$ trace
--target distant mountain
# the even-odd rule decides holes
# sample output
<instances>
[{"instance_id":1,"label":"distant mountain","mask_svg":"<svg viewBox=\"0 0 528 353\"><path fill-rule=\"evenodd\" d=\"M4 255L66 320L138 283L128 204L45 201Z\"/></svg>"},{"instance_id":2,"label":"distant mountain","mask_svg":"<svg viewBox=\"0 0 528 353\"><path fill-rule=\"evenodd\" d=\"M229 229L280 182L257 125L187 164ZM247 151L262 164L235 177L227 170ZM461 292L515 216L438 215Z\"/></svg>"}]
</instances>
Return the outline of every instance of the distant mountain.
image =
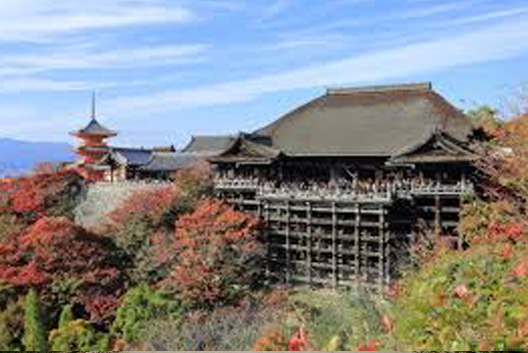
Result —
<instances>
[{"instance_id":1,"label":"distant mountain","mask_svg":"<svg viewBox=\"0 0 528 353\"><path fill-rule=\"evenodd\" d=\"M4 138L0 138L0 177L11 176L16 176L30 171L38 164L44 162L64 162L73 161L74 157L71 146L67 143L45 142L30 142Z\"/></svg>"}]
</instances>

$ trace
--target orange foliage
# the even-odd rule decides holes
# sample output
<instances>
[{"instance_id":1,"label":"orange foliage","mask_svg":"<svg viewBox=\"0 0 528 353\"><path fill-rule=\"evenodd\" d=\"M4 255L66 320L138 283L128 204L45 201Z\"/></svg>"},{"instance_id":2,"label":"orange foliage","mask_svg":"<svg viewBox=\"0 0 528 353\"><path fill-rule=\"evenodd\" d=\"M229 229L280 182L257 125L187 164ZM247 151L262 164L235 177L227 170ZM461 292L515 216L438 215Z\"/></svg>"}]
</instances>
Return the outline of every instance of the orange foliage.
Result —
<instances>
[{"instance_id":1,"label":"orange foliage","mask_svg":"<svg viewBox=\"0 0 528 353\"><path fill-rule=\"evenodd\" d=\"M107 309L111 306L109 297L114 296L121 288L124 279L119 268L125 265L118 255L117 250L109 239L92 234L77 226L65 218L49 218L45 217L40 219L16 239L12 241L0 243L0 285L8 285L24 290L31 288L36 288L40 290L45 298L51 298L53 285L71 281L76 283L76 299L85 304L87 310L94 309L91 313L93 320L102 315L102 308ZM104 305L101 298L106 298ZM90 303L96 299L100 302Z\"/></svg>"},{"instance_id":2,"label":"orange foliage","mask_svg":"<svg viewBox=\"0 0 528 353\"><path fill-rule=\"evenodd\" d=\"M298 330L288 342L288 350L291 351L305 351L307 350L312 351L314 350L312 345L309 340L308 336L303 327L300 327Z\"/></svg>"},{"instance_id":3,"label":"orange foliage","mask_svg":"<svg viewBox=\"0 0 528 353\"><path fill-rule=\"evenodd\" d=\"M368 344L364 344L361 341L358 347L358 351L376 351L377 341L372 339L373 340L370 340Z\"/></svg>"},{"instance_id":4,"label":"orange foliage","mask_svg":"<svg viewBox=\"0 0 528 353\"><path fill-rule=\"evenodd\" d=\"M288 345L286 339L281 331L277 328L272 328L267 331L264 336L258 339L255 343L252 351L285 351Z\"/></svg>"},{"instance_id":5,"label":"orange foliage","mask_svg":"<svg viewBox=\"0 0 528 353\"><path fill-rule=\"evenodd\" d=\"M135 192L122 203L122 206L110 213L109 218L113 226L117 227L126 224L132 220L143 219L149 219L156 223L160 222L164 213L178 200L179 194L178 190L172 186L168 186L152 189L146 189Z\"/></svg>"},{"instance_id":6,"label":"orange foliage","mask_svg":"<svg viewBox=\"0 0 528 353\"><path fill-rule=\"evenodd\" d=\"M81 178L77 173L70 171L62 171L46 174L40 174L17 179L13 179L8 182L0 182L0 212L12 211L17 213L26 214L33 214L39 216L61 212L62 211L67 212L69 203L74 195L80 191Z\"/></svg>"},{"instance_id":7,"label":"orange foliage","mask_svg":"<svg viewBox=\"0 0 528 353\"><path fill-rule=\"evenodd\" d=\"M200 202L194 212L183 216L177 221L173 251L180 255L169 279L165 281L165 285L178 288L181 292L183 298L192 302L203 304L219 303L236 298L249 282L251 278L247 266L248 261L252 260L259 252L260 248L256 238L259 225L257 220L241 212L236 211L224 203L213 200L205 200Z\"/></svg>"}]
</instances>

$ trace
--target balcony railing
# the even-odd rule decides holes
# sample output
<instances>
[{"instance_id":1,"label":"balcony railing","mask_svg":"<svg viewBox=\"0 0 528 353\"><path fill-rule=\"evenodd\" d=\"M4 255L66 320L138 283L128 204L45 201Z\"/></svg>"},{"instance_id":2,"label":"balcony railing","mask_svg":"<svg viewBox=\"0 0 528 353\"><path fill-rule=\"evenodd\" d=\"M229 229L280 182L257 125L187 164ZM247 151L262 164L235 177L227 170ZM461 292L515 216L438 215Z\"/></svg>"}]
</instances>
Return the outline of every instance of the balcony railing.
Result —
<instances>
[{"instance_id":1,"label":"balcony railing","mask_svg":"<svg viewBox=\"0 0 528 353\"><path fill-rule=\"evenodd\" d=\"M451 184L419 180L400 180L375 183L362 181L358 182L342 182L335 185L312 182L300 182L294 183L290 182L278 183L256 179L237 178L233 179L222 178L215 180L215 189L219 191L248 191L255 192L257 198L266 199L283 199L314 200L329 199L337 201L389 201L395 198L404 198L416 196L437 195L459 195L474 191L471 183L461 181L455 184Z\"/></svg>"}]
</instances>

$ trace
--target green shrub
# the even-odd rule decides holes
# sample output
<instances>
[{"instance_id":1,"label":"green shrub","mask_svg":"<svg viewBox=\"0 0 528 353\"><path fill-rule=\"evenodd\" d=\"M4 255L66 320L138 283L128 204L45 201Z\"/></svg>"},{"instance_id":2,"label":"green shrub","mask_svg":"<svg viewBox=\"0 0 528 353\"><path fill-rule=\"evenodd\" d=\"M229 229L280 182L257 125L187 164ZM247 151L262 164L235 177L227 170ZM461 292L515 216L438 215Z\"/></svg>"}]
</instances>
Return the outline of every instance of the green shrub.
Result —
<instances>
[{"instance_id":1,"label":"green shrub","mask_svg":"<svg viewBox=\"0 0 528 353\"><path fill-rule=\"evenodd\" d=\"M22 340L24 325L24 300L19 300L21 301L9 303L4 311L0 312L0 351L19 351L23 350Z\"/></svg>"},{"instance_id":2,"label":"green shrub","mask_svg":"<svg viewBox=\"0 0 528 353\"><path fill-rule=\"evenodd\" d=\"M255 304L217 308L211 312L197 311L189 313L180 322L168 319L160 319L152 320L144 329L141 336L145 344L145 348L149 350L166 351L199 351L203 350L218 351L249 351L266 328L272 325L276 325L282 318L282 313L273 307L266 304Z\"/></svg>"},{"instance_id":3,"label":"green shrub","mask_svg":"<svg viewBox=\"0 0 528 353\"><path fill-rule=\"evenodd\" d=\"M116 319L112 327L112 334L118 338L122 338L129 342L140 339L140 333L144 326L149 320L160 319L168 319L178 321L181 314L181 308L180 301L171 298L163 293L150 290L147 285L145 285L129 290L124 296L121 304L117 311Z\"/></svg>"},{"instance_id":4,"label":"green shrub","mask_svg":"<svg viewBox=\"0 0 528 353\"><path fill-rule=\"evenodd\" d=\"M437 259L404 281L402 286L403 290L393 314L396 320L396 328L394 338L398 349L429 350L457 350L524 349L528 349L528 282L523 265L527 253L525 244L518 244L511 254L507 250L509 245L499 244L480 244L463 253L448 251L438 254Z\"/></svg>"},{"instance_id":5,"label":"green shrub","mask_svg":"<svg viewBox=\"0 0 528 353\"><path fill-rule=\"evenodd\" d=\"M356 350L360 343L379 338L382 333L381 323L382 313L381 302L376 298L371 297L366 293L361 293L305 290L296 293L290 296L290 303L297 322L292 322L294 326L304 326L313 345L318 349L323 349L330 345L341 350Z\"/></svg>"},{"instance_id":6,"label":"green shrub","mask_svg":"<svg viewBox=\"0 0 528 353\"><path fill-rule=\"evenodd\" d=\"M51 331L49 338L50 344L51 351L106 351L109 347L109 336L106 334L98 332L93 328L89 322L80 319L69 321L63 321L60 327Z\"/></svg>"},{"instance_id":7,"label":"green shrub","mask_svg":"<svg viewBox=\"0 0 528 353\"><path fill-rule=\"evenodd\" d=\"M40 306L37 293L33 290L31 290L26 297L25 303L24 326L24 331L23 342L24 346L27 351L43 351L47 350L47 342L45 325L43 323L40 311Z\"/></svg>"}]
</instances>

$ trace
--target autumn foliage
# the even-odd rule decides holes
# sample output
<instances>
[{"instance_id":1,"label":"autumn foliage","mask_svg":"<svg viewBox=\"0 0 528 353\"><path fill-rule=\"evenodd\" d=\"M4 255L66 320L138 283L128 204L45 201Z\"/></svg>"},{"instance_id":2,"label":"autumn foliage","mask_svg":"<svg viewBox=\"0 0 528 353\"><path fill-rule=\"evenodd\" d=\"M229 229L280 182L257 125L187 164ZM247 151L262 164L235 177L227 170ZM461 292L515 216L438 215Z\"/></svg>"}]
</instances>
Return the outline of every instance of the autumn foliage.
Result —
<instances>
[{"instance_id":1,"label":"autumn foliage","mask_svg":"<svg viewBox=\"0 0 528 353\"><path fill-rule=\"evenodd\" d=\"M149 188L135 192L123 202L122 206L110 213L109 218L112 226L118 227L134 221L141 220L150 222L154 226L160 223L163 219L164 214L170 211L171 207L177 203L179 194L178 190L173 186L166 186L153 189Z\"/></svg>"},{"instance_id":2,"label":"autumn foliage","mask_svg":"<svg viewBox=\"0 0 528 353\"><path fill-rule=\"evenodd\" d=\"M119 252L109 239L92 234L77 226L65 218L53 218L43 217L31 226L14 241L0 244L0 285L15 287L23 291L33 288L38 289L49 299L54 299L54 288L67 285L74 300L84 305L93 320L98 320L105 316L106 312L116 306L117 302L115 298L122 288L124 279L121 274L120 270L125 264L119 256Z\"/></svg>"},{"instance_id":3,"label":"autumn foliage","mask_svg":"<svg viewBox=\"0 0 528 353\"><path fill-rule=\"evenodd\" d=\"M3 184L2 189L4 196L2 202L4 209L8 208L17 213L34 215L38 216L47 215L51 215L66 214L72 211L72 203L75 202L75 197L81 192L82 184L82 178L76 173L72 171L62 171L52 173L35 175L13 180Z\"/></svg>"},{"instance_id":4,"label":"autumn foliage","mask_svg":"<svg viewBox=\"0 0 528 353\"><path fill-rule=\"evenodd\" d=\"M260 247L256 237L260 225L257 220L243 213L234 210L229 206L219 201L213 200L205 200L200 202L194 212L183 216L177 221L175 235L174 248L169 250L179 254L179 258L171 274L164 284L169 287L177 288L181 293L183 299L200 304L208 304L228 302L238 297L250 284L254 273L249 265L253 262L260 252Z\"/></svg>"}]
</instances>

